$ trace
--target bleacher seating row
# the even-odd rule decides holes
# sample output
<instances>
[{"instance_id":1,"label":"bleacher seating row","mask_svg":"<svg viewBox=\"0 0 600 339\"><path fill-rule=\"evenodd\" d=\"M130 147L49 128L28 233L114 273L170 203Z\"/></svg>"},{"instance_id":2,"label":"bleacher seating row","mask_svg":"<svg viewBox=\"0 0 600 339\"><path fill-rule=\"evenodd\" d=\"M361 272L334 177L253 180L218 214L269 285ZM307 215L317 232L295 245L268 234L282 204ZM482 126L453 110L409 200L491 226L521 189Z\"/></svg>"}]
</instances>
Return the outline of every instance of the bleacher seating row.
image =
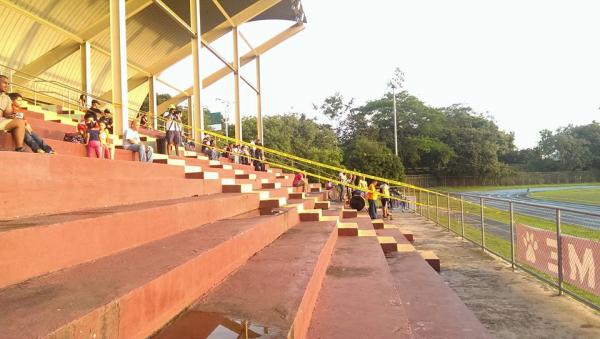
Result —
<instances>
[{"instance_id":1,"label":"bleacher seating row","mask_svg":"<svg viewBox=\"0 0 600 339\"><path fill-rule=\"evenodd\" d=\"M311 184L311 194L292 187L293 176L273 167L258 173L253 167L232 163L227 158L214 161L190 151L179 157L156 154L156 164L139 163L130 151L117 150L114 161L85 158L85 146L62 141L63 135L74 130L73 123L41 109L26 116L36 131L56 149L58 155L0 152L0 205L0 332L2 338L143 338L154 335L158 338L203 338L221 326L233 331L255 331L260 324L263 336L297 338L390 338L394 337L461 338L484 338L488 336L483 326L439 277L440 263L435 254L419 252L411 244L412 234L327 201L327 195L318 184ZM0 133L0 150L13 150L12 139L5 133Z\"/></svg>"}]
</instances>

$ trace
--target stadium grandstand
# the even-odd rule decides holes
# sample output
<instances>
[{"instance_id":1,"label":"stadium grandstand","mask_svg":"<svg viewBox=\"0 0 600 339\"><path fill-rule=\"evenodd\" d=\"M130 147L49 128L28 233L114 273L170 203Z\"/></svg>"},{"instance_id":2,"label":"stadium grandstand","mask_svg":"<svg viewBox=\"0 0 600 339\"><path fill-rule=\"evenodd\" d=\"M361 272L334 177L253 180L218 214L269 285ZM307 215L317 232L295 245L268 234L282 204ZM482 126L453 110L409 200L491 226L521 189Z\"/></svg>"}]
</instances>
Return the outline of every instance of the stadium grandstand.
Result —
<instances>
[{"instance_id":1,"label":"stadium grandstand","mask_svg":"<svg viewBox=\"0 0 600 339\"><path fill-rule=\"evenodd\" d=\"M239 99L240 86L248 86L257 94L257 138L262 140L260 56L306 28L307 20L300 0L0 0L0 15L4 29L0 51L0 103L4 131L0 131L0 275L0 338L358 338L489 338L489 333L438 274L441 264L435 253L416 251L410 232L328 200L331 194L321 183L336 182L339 171L402 187L405 193L401 199L412 212L427 206L421 193L436 194L410 185L313 162L252 143L243 143ZM226 137L204 129L202 90L228 75L234 78L235 137ZM194 85L158 106L156 88L162 72L191 55L193 68L188 73ZM185 148L177 141L177 157L159 144L172 131L165 126L176 118L162 116L163 111L177 112L176 104L189 101L187 132L191 140ZM253 47L242 34L244 24L261 20L288 20L288 28L264 37L264 42ZM222 61L224 66L211 74L203 74L202 47ZM233 58L220 55L210 44L225 37L232 37ZM257 74L255 83L243 77L240 68L253 63ZM250 52L239 55L240 43L249 44ZM233 155L231 144L250 151ZM140 111L145 98L149 98L149 113ZM148 120L138 126L141 113Z\"/></svg>"}]
</instances>

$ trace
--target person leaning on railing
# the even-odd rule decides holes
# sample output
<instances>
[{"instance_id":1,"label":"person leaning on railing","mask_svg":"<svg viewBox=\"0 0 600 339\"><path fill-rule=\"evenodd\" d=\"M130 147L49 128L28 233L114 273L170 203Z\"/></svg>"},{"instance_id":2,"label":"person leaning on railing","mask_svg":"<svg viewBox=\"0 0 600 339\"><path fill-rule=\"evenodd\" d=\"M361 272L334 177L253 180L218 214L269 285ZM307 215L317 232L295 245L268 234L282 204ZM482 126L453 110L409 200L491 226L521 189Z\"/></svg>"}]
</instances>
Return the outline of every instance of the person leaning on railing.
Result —
<instances>
[{"instance_id":1,"label":"person leaning on railing","mask_svg":"<svg viewBox=\"0 0 600 339\"><path fill-rule=\"evenodd\" d=\"M133 120L129 128L125 131L123 141L123 145L124 149L139 153L139 161L144 162L152 163L153 159L153 151L152 147L145 145L141 142L140 137L138 131L140 124L138 120Z\"/></svg>"},{"instance_id":2,"label":"person leaning on railing","mask_svg":"<svg viewBox=\"0 0 600 339\"><path fill-rule=\"evenodd\" d=\"M26 131L25 126L25 121L18 119L14 119L14 116L12 106L12 101L6 93L10 84L8 79L5 75L0 75L0 131L10 132L13 138L16 152L24 152L23 146Z\"/></svg>"}]
</instances>

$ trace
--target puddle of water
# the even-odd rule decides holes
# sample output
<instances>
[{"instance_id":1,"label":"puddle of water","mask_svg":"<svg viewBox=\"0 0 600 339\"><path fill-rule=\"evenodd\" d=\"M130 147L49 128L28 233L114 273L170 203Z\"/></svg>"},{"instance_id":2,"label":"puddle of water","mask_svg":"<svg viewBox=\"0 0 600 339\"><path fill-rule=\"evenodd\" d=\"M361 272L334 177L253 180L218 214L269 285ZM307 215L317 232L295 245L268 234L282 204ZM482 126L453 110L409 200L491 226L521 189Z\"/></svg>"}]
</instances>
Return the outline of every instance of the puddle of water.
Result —
<instances>
[{"instance_id":1,"label":"puddle of water","mask_svg":"<svg viewBox=\"0 0 600 339\"><path fill-rule=\"evenodd\" d=\"M263 339L270 338L281 338L285 337L280 330L267 327L256 324L251 321L216 313L211 313L189 310L177 318L152 337L152 339L219 339L242 339L259 338Z\"/></svg>"}]
</instances>

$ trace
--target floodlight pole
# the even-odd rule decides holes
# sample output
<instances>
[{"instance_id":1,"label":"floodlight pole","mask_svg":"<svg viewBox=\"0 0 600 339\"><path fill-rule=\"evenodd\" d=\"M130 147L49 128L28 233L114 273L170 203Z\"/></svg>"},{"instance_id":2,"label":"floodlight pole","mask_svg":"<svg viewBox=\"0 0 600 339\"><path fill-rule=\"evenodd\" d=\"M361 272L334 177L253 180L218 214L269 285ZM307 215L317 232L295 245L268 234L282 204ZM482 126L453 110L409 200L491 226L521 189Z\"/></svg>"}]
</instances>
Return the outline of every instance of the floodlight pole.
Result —
<instances>
[{"instance_id":1,"label":"floodlight pole","mask_svg":"<svg viewBox=\"0 0 600 339\"><path fill-rule=\"evenodd\" d=\"M393 104L394 124L394 133L395 151L395 155L398 156L398 145L397 126L397 111L396 98L395 85L392 84L393 96Z\"/></svg>"}]
</instances>

